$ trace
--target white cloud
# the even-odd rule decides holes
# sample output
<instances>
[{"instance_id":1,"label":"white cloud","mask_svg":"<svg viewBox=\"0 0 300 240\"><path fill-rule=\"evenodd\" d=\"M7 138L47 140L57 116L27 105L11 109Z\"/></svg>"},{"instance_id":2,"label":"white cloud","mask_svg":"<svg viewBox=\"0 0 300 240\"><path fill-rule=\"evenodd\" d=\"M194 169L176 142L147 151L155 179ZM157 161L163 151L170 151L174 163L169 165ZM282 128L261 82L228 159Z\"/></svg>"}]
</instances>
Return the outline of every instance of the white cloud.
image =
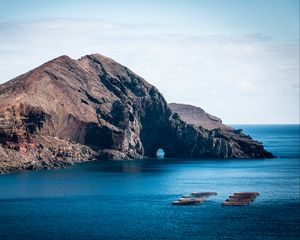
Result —
<instances>
[{"instance_id":1,"label":"white cloud","mask_svg":"<svg viewBox=\"0 0 300 240\"><path fill-rule=\"evenodd\" d=\"M139 24L121 23L90 19L44 19L28 22L0 23L0 51L1 55L0 64L0 82L4 82L11 78L23 73L52 58L65 54L77 59L83 55L96 52L104 54L129 67L134 71L159 88L168 101L190 103L202 107L209 112L221 117L225 122L236 123L275 122L299 122L299 47L298 43L282 44L272 42L271 38L260 33L251 33L243 36L219 35L186 35L169 33L172 26L162 26L151 24Z\"/></svg>"}]
</instances>

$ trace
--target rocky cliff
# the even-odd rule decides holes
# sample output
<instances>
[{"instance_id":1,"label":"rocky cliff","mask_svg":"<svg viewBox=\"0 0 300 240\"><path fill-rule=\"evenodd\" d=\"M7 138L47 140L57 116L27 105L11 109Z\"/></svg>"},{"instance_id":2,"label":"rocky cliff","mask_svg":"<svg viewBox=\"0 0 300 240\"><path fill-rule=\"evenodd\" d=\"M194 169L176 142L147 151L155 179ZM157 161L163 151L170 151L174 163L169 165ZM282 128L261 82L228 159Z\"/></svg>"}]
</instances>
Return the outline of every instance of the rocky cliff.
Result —
<instances>
[{"instance_id":1,"label":"rocky cliff","mask_svg":"<svg viewBox=\"0 0 300 240\"><path fill-rule=\"evenodd\" d=\"M65 55L52 60L18 77L0 85L0 172L7 172L19 169L52 168L76 162L107 158L112 159L130 159L148 157L154 157L158 148L163 148L167 157L199 158L203 157L220 158L257 158L272 157L271 153L267 152L260 143L255 141L238 131L225 132L219 129L210 130L184 122L179 116L170 109L160 92L153 86L127 68L108 58L98 54L84 56L78 60L74 60Z\"/></svg>"}]
</instances>

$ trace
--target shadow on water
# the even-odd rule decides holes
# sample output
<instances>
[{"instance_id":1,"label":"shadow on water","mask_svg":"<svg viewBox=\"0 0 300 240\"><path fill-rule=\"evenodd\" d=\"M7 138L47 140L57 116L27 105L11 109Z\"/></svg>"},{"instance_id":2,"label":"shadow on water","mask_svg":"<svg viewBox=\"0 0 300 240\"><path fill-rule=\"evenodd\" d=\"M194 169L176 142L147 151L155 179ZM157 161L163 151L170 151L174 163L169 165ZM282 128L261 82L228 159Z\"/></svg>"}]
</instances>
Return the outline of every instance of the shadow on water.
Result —
<instances>
[{"instance_id":1,"label":"shadow on water","mask_svg":"<svg viewBox=\"0 0 300 240\"><path fill-rule=\"evenodd\" d=\"M151 161L147 160L112 160L102 161L104 160L86 163L78 164L77 163L76 167L86 171L100 172L115 173L134 173L132 174L139 173L160 173L164 171L166 171L166 169L160 167L160 161L156 159L151 159ZM159 161L156 164L155 161Z\"/></svg>"},{"instance_id":2,"label":"shadow on water","mask_svg":"<svg viewBox=\"0 0 300 240\"><path fill-rule=\"evenodd\" d=\"M86 171L93 171L118 173L159 173L168 171L172 170L172 166L184 165L185 166L210 168L246 168L244 167L252 168L256 168L258 162L261 166L262 163L267 163L280 164L274 159L200 159L160 158L146 158L148 159L132 160L102 160L84 163L80 163L68 168L75 168Z\"/></svg>"}]
</instances>

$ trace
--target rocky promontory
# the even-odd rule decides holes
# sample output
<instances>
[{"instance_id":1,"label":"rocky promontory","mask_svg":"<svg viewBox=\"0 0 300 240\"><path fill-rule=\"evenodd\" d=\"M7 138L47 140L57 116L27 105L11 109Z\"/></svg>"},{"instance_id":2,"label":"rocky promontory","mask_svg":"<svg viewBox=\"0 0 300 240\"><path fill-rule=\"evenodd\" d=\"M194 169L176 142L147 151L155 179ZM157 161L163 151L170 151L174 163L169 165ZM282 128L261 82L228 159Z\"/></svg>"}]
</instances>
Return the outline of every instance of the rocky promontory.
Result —
<instances>
[{"instance_id":1,"label":"rocky promontory","mask_svg":"<svg viewBox=\"0 0 300 240\"><path fill-rule=\"evenodd\" d=\"M74 163L98 159L132 159L148 157L155 157L158 148L164 149L166 157L199 158L259 158L272 157L271 153L267 152L261 144L239 131L232 129L213 128L211 129L185 122L184 118L170 108L160 92L153 86L127 68L108 58L98 54L93 54L74 60L67 56L62 56L52 60L20 76L0 85L0 172L8 172L20 169L52 168Z\"/></svg>"}]
</instances>

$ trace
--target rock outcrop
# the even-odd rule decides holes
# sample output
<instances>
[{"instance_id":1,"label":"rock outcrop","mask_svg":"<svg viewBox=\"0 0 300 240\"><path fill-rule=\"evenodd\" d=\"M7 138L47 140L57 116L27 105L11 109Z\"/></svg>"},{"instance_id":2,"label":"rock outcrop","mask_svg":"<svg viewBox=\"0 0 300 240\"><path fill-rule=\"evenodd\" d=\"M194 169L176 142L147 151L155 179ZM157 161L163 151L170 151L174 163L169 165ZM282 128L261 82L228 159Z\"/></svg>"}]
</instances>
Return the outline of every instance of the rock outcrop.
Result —
<instances>
[{"instance_id":1,"label":"rock outcrop","mask_svg":"<svg viewBox=\"0 0 300 240\"><path fill-rule=\"evenodd\" d=\"M201 108L192 105L176 103L169 103L168 105L171 110L179 114L179 115L186 123L191 124L192 124L199 127L200 126L208 130L218 129L218 128L226 130L233 130L233 128L224 124L223 124L221 119L206 112Z\"/></svg>"},{"instance_id":2,"label":"rock outcrop","mask_svg":"<svg viewBox=\"0 0 300 240\"><path fill-rule=\"evenodd\" d=\"M154 157L158 148L163 148L167 157L199 158L203 157L220 158L257 158L272 157L271 153L267 152L260 143L237 131L225 132L219 129L210 130L184 122L179 116L170 109L160 92L153 86L127 68L108 58L98 54L93 54L74 60L65 55L52 60L18 77L0 85L0 172L7 172L19 169L51 168L58 167L71 163L105 158L118 159L130 159L148 157Z\"/></svg>"}]
</instances>

